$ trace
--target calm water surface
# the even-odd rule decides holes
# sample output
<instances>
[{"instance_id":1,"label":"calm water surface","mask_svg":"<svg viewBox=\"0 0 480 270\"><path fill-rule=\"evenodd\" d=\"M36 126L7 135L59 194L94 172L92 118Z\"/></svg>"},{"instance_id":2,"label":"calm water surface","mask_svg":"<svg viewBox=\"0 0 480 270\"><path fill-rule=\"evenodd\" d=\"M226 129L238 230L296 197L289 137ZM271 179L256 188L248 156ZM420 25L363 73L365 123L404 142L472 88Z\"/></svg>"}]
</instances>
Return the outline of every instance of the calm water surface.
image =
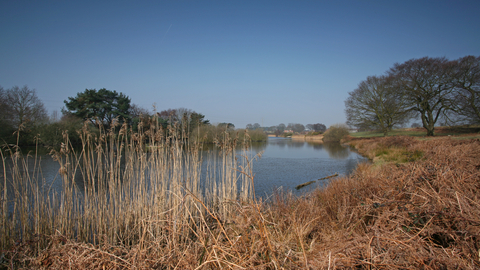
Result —
<instances>
[{"instance_id":1,"label":"calm water surface","mask_svg":"<svg viewBox=\"0 0 480 270\"><path fill-rule=\"evenodd\" d=\"M299 195L316 187L326 184L329 180L316 181L316 183L303 188L297 191L295 187L300 184L325 177L337 173L340 175L346 175L352 172L360 162L367 162L368 160L350 149L339 144L323 144L316 142L310 142L281 138L274 138L270 137L266 143L262 143L254 144L251 149L252 155L261 154L261 157L253 162L253 168L255 188L257 196L265 197L272 193L275 189L282 189L285 191L291 191ZM42 186L51 192L62 190L62 180L58 174L59 164L48 155L39 155L40 158ZM35 164L34 158L28 158L28 165L30 173L33 173L33 168L38 164ZM3 168L1 168L0 180L3 184ZM83 188L83 183L77 182L81 191ZM9 174L7 169L7 180Z\"/></svg>"},{"instance_id":2,"label":"calm water surface","mask_svg":"<svg viewBox=\"0 0 480 270\"><path fill-rule=\"evenodd\" d=\"M325 177L337 173L340 175L347 175L353 171L359 162L368 162L368 160L350 149L337 143L335 144L323 144L316 142L310 142L281 138L270 137L267 143L253 148L256 152L264 151L262 157L253 164L253 171L255 175L255 182L256 194L260 196L271 194L273 190L280 188L284 190L291 191L297 194L301 194L318 186L326 184L329 180L316 181L316 183L303 188L298 191L294 188L300 184Z\"/></svg>"}]
</instances>

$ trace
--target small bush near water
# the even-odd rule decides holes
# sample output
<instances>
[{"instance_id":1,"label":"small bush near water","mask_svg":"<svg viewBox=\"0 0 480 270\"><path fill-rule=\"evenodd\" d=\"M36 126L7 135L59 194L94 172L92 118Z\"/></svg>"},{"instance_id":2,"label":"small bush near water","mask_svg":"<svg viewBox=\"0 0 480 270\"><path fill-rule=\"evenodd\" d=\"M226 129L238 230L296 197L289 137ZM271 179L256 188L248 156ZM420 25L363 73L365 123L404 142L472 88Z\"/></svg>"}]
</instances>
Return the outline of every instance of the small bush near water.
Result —
<instances>
[{"instance_id":1,"label":"small bush near water","mask_svg":"<svg viewBox=\"0 0 480 270\"><path fill-rule=\"evenodd\" d=\"M326 142L340 142L343 138L349 134L348 128L346 125L342 124L337 124L329 127L329 128L324 134L323 141Z\"/></svg>"},{"instance_id":2,"label":"small bush near water","mask_svg":"<svg viewBox=\"0 0 480 270\"><path fill-rule=\"evenodd\" d=\"M28 219L43 209L30 208L26 201L18 200L18 216L8 216L4 207L2 214L2 230L26 228L24 234L2 234L2 255L0 262L4 268L28 269L282 269L480 269L480 205L478 195L480 191L480 140L460 141L444 138L421 141L409 138L387 138L355 140L350 143L364 155L375 156L378 151L389 151L393 148L411 153L420 152L423 157L403 163L393 162L375 166L368 164L361 164L351 176L332 180L327 186L300 197L285 193L276 193L266 201L231 197L210 205L208 197L193 196L179 185L174 201L164 209L148 203L158 197L145 191L114 205L93 194L91 204L85 205L85 215L95 219L88 222L85 217L67 215L74 212L49 213L48 208L42 214L54 216L74 228L69 232L50 218ZM195 178L194 170L188 169L184 172L169 169L181 165L156 156L159 165L169 173L155 173L159 178L178 175L183 179ZM107 190L116 201L121 194L130 194L130 184ZM81 228L98 228L86 241L73 234ZM250 181L254 178L247 172L251 161L237 166ZM169 145L163 155L171 152L170 159L177 160L174 148ZM114 166L104 172L108 177L118 169ZM50 229L37 233L37 224ZM142 166L133 167L135 173L141 172ZM135 157L148 159L148 155ZM66 208L73 207L64 202Z\"/></svg>"}]
</instances>

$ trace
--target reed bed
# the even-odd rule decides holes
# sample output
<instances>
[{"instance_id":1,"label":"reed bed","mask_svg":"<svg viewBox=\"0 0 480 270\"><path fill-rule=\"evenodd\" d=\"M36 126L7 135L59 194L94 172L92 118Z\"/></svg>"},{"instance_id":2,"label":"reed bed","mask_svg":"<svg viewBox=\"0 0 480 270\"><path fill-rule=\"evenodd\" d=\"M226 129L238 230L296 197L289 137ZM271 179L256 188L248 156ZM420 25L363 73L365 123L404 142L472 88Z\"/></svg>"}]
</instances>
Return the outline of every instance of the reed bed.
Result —
<instances>
[{"instance_id":1,"label":"reed bed","mask_svg":"<svg viewBox=\"0 0 480 270\"><path fill-rule=\"evenodd\" d=\"M362 154L384 160L380 165L361 164L352 175L332 180L326 187L297 198L288 192L274 194L265 201L254 198L252 193L242 194L242 187L232 183L253 184L254 177L251 172L252 160L247 154L235 155L229 146L235 144L227 134L219 141L232 143L224 146L226 150L216 155L217 161L203 169L196 161L202 157L191 150L185 151L188 144L177 144L176 140L162 138L164 133L153 132L145 137L157 134L156 141L151 141L147 152L140 138L112 136L119 146L123 140L134 140L131 166L122 167L117 147L101 146L112 154L92 157L90 166L77 154L69 153L60 164L64 164L63 179L87 175L96 191L83 196L73 185L70 197L75 203L58 203L52 199L48 209L62 212L52 212L43 233L25 232L29 237L19 238L20 222L3 238L8 244L1 260L5 268L33 269L338 269L480 269L480 201L478 195L480 179L480 140L459 141L446 138L422 141L406 137L393 137L357 140L351 142ZM225 185L212 181L207 183L187 182L203 173L210 179L219 176L233 180L222 180ZM98 139L84 145L84 149L94 148L93 154L98 155ZM129 181L130 177L138 179L145 175L141 186ZM114 182L107 185L96 181L101 177ZM2 221L8 225L13 216L7 216ZM170 136L181 136L169 131Z\"/></svg>"},{"instance_id":2,"label":"reed bed","mask_svg":"<svg viewBox=\"0 0 480 270\"><path fill-rule=\"evenodd\" d=\"M132 247L145 252L152 243L164 250L187 251L192 248L197 249L192 243L208 243L210 227L219 227L223 232L210 241L232 241L223 229L224 223L237 213L233 210L243 203L253 200L253 189L248 149L247 141L242 142L245 146L242 156L237 155L237 140L230 138L228 133L218 140L218 151L208 153L210 162L203 163L202 145L188 138L188 134L177 125L164 130L152 124L149 130L134 133L125 125L118 127L113 125L110 131L90 132L86 124L80 132L82 144L79 150L69 144L68 133L64 133L64 140L59 151L52 151L51 155L59 162L62 190L52 190L42 178L41 167L38 159L34 158L35 165L33 169L27 164L31 159L15 149L2 150L3 169L1 225L0 229L1 263L8 259L12 267L31 266L31 262L23 264L21 260L16 260L16 253L25 252L34 257L41 256L43 249L52 250L52 245L69 241L93 246Z\"/></svg>"}]
</instances>

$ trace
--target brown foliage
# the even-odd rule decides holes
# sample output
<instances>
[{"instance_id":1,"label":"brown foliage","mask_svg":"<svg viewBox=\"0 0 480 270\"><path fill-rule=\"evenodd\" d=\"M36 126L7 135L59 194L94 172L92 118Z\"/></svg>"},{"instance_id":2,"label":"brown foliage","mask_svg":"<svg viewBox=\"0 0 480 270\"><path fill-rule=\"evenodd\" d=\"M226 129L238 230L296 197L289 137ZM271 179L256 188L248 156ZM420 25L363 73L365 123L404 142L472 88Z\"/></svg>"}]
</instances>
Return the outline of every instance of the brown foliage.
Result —
<instances>
[{"instance_id":1,"label":"brown foliage","mask_svg":"<svg viewBox=\"0 0 480 270\"><path fill-rule=\"evenodd\" d=\"M422 141L407 137L390 137L354 141L361 151L373 151L377 148L402 148L409 152L422 151L424 157L413 162L398 164L389 163L378 167L363 163L351 176L334 180L324 189L315 191L303 197L295 197L290 194L275 194L266 202L233 202L235 214L233 220L219 220L212 209L210 217L204 217L200 223L188 223L190 235L170 235L171 227L165 226L165 238L130 246L101 244L95 246L66 239L61 236L53 236L49 247L36 253L27 248L8 251L5 258L15 260L17 268L55 269L144 269L148 268L171 269L350 269L480 269L479 253L480 245L480 202L479 198L480 180L480 140L458 141L446 138Z\"/></svg>"},{"instance_id":2,"label":"brown foliage","mask_svg":"<svg viewBox=\"0 0 480 270\"><path fill-rule=\"evenodd\" d=\"M425 158L419 161L398 165L389 164L372 170L369 165L361 165L352 176L332 182L325 190L317 191L326 221L321 225L333 224L322 233L329 236L312 256L318 268L354 268L411 269L471 269L480 267L479 257L480 207L478 195L480 159L480 144L479 140L465 141L457 141L446 139L439 139L431 141L419 141L400 137L396 137L364 142L368 145L373 143L406 147L410 151L419 150L425 152Z\"/></svg>"}]
</instances>

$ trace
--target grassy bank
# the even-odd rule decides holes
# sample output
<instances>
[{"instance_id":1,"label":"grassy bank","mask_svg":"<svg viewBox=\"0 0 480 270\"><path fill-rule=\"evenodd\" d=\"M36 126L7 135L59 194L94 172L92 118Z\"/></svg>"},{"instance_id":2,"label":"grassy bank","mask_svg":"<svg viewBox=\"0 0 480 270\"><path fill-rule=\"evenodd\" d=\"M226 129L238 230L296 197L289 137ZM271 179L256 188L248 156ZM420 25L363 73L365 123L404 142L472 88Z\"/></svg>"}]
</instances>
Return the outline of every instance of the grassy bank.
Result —
<instances>
[{"instance_id":1,"label":"grassy bank","mask_svg":"<svg viewBox=\"0 0 480 270\"><path fill-rule=\"evenodd\" d=\"M391 162L376 166L361 165L351 177L332 182L326 189L317 193L321 199L325 216L331 216L333 227L329 227L339 233L325 233L335 241L323 246L325 250L316 256L326 264L325 258L330 257L329 262L335 261L338 267L349 267L401 269L407 268L420 269L475 269L480 266L478 254L479 246L480 219L479 215L480 207L478 195L479 188L480 144L479 140L456 140L449 138L440 138L424 141L408 137L389 137L376 139L356 140L351 143L362 153L370 157L378 157L379 152L391 151ZM416 157L412 161L404 162L402 155L395 154L399 148Z\"/></svg>"},{"instance_id":2,"label":"grassy bank","mask_svg":"<svg viewBox=\"0 0 480 270\"><path fill-rule=\"evenodd\" d=\"M266 201L258 201L251 197L238 198L234 196L209 204L208 196L200 198L189 193L173 193L176 201L152 212L145 195L140 194L128 200L116 213L129 222L117 224L116 233L110 234L109 230L97 231L94 242L80 239L73 234L63 233L53 223L50 231L25 237L16 234L5 238L8 246L3 248L2 266L20 269L147 269L353 269L476 269L480 267L479 255L480 243L480 205L479 194L480 140L455 140L448 137L420 140L410 137L387 137L383 138L355 139L350 142L362 154L382 161L375 165L361 164L351 176L332 180L328 186L300 197L285 193L275 194ZM249 162L236 166L247 181L254 178L248 171ZM189 174L180 174L180 179L195 178L194 170ZM99 216L96 222L103 223L110 219L106 216L93 213ZM109 205L107 201L97 203L97 211ZM174 163L163 168L180 166ZM70 220L71 216L64 216L63 220ZM4 216L2 220L8 221L10 217ZM113 223L118 216L112 216Z\"/></svg>"},{"instance_id":3,"label":"grassy bank","mask_svg":"<svg viewBox=\"0 0 480 270\"><path fill-rule=\"evenodd\" d=\"M455 126L453 127L436 127L435 132L436 136L446 136L469 137L480 138L480 126ZM426 129L422 128L404 128L400 129L394 129L389 132L387 136L404 136L421 137L425 137L427 133ZM382 137L384 136L383 132L377 131L365 131L359 132L350 133L350 136L356 138L361 138Z\"/></svg>"}]
</instances>

